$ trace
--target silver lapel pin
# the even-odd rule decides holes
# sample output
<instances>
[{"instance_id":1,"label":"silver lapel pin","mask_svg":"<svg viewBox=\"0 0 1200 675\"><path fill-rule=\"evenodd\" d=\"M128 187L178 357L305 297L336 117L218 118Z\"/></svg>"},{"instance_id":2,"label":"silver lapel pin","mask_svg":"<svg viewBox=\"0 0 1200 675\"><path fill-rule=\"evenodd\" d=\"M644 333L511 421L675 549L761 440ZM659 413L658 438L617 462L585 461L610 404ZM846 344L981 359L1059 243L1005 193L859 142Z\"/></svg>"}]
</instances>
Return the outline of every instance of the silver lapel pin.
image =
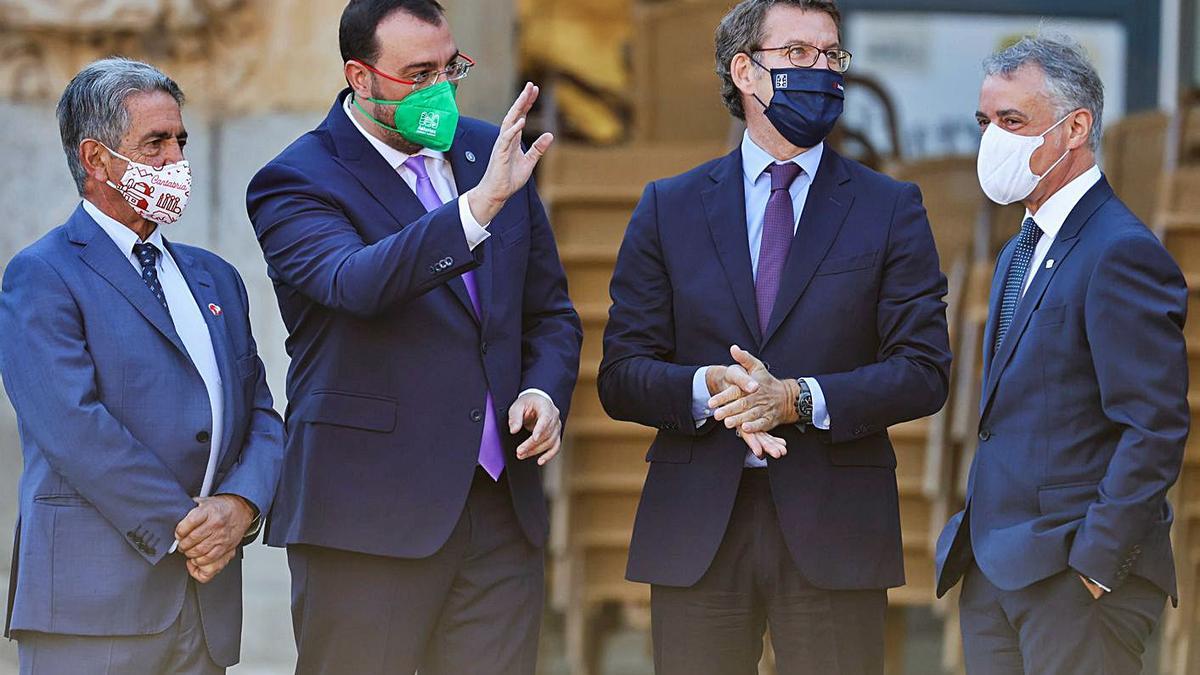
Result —
<instances>
[{"instance_id":1,"label":"silver lapel pin","mask_svg":"<svg viewBox=\"0 0 1200 675\"><path fill-rule=\"evenodd\" d=\"M468 162L472 163L476 162L476 158L475 154L471 151L466 151L464 156Z\"/></svg>"},{"instance_id":2,"label":"silver lapel pin","mask_svg":"<svg viewBox=\"0 0 1200 675\"><path fill-rule=\"evenodd\" d=\"M1046 269L1050 269L1054 267L1055 262L1052 258L1046 262L1045 268L1046 266Z\"/></svg>"}]
</instances>

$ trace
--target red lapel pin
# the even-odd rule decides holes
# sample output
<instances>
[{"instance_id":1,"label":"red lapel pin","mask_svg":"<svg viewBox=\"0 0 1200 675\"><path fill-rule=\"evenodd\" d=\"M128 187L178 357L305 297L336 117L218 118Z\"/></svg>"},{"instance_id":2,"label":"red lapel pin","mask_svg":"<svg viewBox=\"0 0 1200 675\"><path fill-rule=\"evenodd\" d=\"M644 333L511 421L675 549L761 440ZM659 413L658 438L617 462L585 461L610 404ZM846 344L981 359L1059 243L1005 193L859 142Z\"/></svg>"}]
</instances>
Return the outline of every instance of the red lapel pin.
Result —
<instances>
[{"instance_id":1,"label":"red lapel pin","mask_svg":"<svg viewBox=\"0 0 1200 675\"><path fill-rule=\"evenodd\" d=\"M218 305L214 303L209 303L208 308L214 316L218 316L218 317L222 315L222 308Z\"/></svg>"}]
</instances>

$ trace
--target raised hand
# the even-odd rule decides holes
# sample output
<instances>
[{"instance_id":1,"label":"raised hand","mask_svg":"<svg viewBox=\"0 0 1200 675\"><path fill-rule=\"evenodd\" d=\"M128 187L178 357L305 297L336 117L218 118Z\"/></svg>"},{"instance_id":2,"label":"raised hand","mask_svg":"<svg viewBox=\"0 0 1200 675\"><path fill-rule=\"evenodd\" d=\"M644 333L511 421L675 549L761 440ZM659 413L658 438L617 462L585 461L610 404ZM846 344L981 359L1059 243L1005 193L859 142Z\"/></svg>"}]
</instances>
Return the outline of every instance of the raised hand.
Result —
<instances>
[{"instance_id":1,"label":"raised hand","mask_svg":"<svg viewBox=\"0 0 1200 675\"><path fill-rule=\"evenodd\" d=\"M519 461L537 456L539 466L545 465L559 453L561 446L562 423L559 410L548 398L536 393L529 392L521 395L510 408L508 424L510 433L515 434L524 428L531 432L531 436L516 448L516 455Z\"/></svg>"},{"instance_id":2,"label":"raised hand","mask_svg":"<svg viewBox=\"0 0 1200 675\"><path fill-rule=\"evenodd\" d=\"M553 134L543 133L526 152L522 150L520 138L526 123L527 114L540 94L540 87L528 82L502 121L500 134L495 143L484 175L477 186L468 191L465 195L472 213L480 223L490 223L512 195L526 184L538 162L554 141Z\"/></svg>"}]
</instances>

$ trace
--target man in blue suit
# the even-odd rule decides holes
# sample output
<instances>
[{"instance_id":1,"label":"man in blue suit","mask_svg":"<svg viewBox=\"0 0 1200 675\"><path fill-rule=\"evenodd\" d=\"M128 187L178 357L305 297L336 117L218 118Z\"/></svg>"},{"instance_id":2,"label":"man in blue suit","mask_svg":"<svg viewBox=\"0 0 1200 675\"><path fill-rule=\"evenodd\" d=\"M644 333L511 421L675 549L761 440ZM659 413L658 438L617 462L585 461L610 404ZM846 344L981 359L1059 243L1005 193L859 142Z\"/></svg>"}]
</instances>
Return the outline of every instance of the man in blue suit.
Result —
<instances>
[{"instance_id":1,"label":"man in blue suit","mask_svg":"<svg viewBox=\"0 0 1200 675\"><path fill-rule=\"evenodd\" d=\"M179 112L184 97L174 81L147 64L110 58L88 65L66 88L57 108L63 147L83 201L66 222L18 254L7 266L0 295L0 371L18 418L24 459L7 628L18 641L21 674L215 674L238 662L241 628L240 548L257 534L258 515L270 508L282 458L282 431L250 330L246 290L234 268L210 252L168 241L161 230L180 216L190 193L191 173L182 151L188 137Z\"/></svg>"},{"instance_id":2,"label":"man in blue suit","mask_svg":"<svg viewBox=\"0 0 1200 675\"><path fill-rule=\"evenodd\" d=\"M1189 424L1187 360L1183 331L1188 291L1182 274L1160 242L1116 197L1095 163L1103 109L1103 84L1079 47L1067 39L1029 38L987 59L977 118L983 134L977 167L984 192L998 203L1023 202L1027 212L1019 235L1005 246L997 261L984 340L984 373L978 448L970 471L966 509L952 517L937 543L938 596L963 579L959 606L967 668L970 675L1140 674L1143 649L1176 585L1169 531L1173 517L1165 495L1180 471Z\"/></svg>"},{"instance_id":3,"label":"man in blue suit","mask_svg":"<svg viewBox=\"0 0 1200 675\"><path fill-rule=\"evenodd\" d=\"M454 92L475 63L458 49L441 6L432 0L352 0L341 17L340 42L348 88L339 94L325 122L290 145L255 176L248 190L248 207L289 332L287 448L279 499L268 521L268 544L288 547L300 673L534 673L543 597L543 550L549 524L539 468L556 455L580 360L581 331L545 212L528 177L554 139L546 133L525 153L519 136L538 89L528 84L499 127L458 115Z\"/></svg>"},{"instance_id":4,"label":"man in blue suit","mask_svg":"<svg viewBox=\"0 0 1200 675\"><path fill-rule=\"evenodd\" d=\"M894 452L886 428L937 411L945 401L950 357L943 301L946 285L917 187L889 179L835 153L823 142L841 111L843 77L851 56L841 47L837 6L829 0L747 0L733 8L717 29L716 50L725 103L748 127L740 147L725 157L648 186L629 224L614 273L599 390L609 415L658 428L631 544L627 578L650 584L655 663L659 674L755 673L766 626L770 627L779 673L882 674L886 589L904 583Z\"/></svg>"}]
</instances>

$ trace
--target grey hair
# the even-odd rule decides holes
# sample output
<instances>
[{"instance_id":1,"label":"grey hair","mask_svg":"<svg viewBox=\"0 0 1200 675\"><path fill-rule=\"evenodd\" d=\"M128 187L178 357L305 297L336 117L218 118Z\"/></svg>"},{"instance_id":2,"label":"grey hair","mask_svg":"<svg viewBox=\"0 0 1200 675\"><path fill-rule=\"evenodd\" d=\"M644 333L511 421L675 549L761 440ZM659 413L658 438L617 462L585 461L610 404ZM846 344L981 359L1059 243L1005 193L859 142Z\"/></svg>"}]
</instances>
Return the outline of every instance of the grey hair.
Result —
<instances>
[{"instance_id":1,"label":"grey hair","mask_svg":"<svg viewBox=\"0 0 1200 675\"><path fill-rule=\"evenodd\" d=\"M79 155L79 144L86 139L97 140L115 151L128 131L130 121L126 101L131 95L161 91L169 94L182 107L185 97L175 81L151 65L121 57L112 57L93 62L77 74L66 87L57 105L56 111L62 144L70 171L80 195L83 195L87 174Z\"/></svg>"},{"instance_id":2,"label":"grey hair","mask_svg":"<svg viewBox=\"0 0 1200 675\"><path fill-rule=\"evenodd\" d=\"M1079 42L1064 35L1047 36L1027 36L1015 44L987 58L983 64L985 75L1008 77L1026 64L1036 64L1044 73L1046 91L1055 103L1058 118L1074 110L1085 109L1092 113L1093 121L1089 143L1093 151L1098 151L1101 139L1104 98L1104 85Z\"/></svg>"},{"instance_id":3,"label":"grey hair","mask_svg":"<svg viewBox=\"0 0 1200 675\"><path fill-rule=\"evenodd\" d=\"M830 15L840 34L841 26L841 16L835 0L743 0L730 10L722 19L715 32L716 72L720 80L722 99L730 113L740 119L746 119L740 92L733 81L731 71L731 61L738 53L747 53L766 46L761 44L765 33L765 20L768 12L774 5L788 5L811 11L819 11Z\"/></svg>"}]
</instances>

